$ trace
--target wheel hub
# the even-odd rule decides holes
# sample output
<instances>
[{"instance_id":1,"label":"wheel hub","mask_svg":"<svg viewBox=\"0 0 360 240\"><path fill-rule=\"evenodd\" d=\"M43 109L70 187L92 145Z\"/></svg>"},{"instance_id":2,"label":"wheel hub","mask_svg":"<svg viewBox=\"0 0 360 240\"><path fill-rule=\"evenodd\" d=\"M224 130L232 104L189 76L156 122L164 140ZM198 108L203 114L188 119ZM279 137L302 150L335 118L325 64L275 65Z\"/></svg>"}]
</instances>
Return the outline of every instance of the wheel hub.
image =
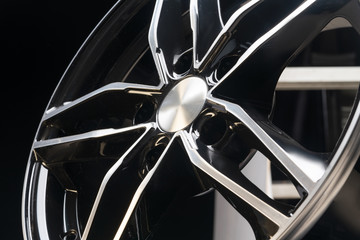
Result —
<instances>
[{"instance_id":1,"label":"wheel hub","mask_svg":"<svg viewBox=\"0 0 360 240\"><path fill-rule=\"evenodd\" d=\"M163 101L159 109L158 114L158 122L159 126L163 131L170 132L174 132L182 129L189 125L198 115L202 109L205 102L207 91L207 85L201 78L197 77L188 77L181 81L176 86L172 88Z\"/></svg>"}]
</instances>

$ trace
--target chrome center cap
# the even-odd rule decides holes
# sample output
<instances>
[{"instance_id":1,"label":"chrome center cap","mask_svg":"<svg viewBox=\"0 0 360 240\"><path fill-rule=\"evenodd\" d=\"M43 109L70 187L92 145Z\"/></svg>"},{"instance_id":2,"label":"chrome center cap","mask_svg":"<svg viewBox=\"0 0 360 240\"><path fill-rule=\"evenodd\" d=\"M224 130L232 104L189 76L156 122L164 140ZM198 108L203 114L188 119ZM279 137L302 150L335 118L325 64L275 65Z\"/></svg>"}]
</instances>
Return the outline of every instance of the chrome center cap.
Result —
<instances>
[{"instance_id":1,"label":"chrome center cap","mask_svg":"<svg viewBox=\"0 0 360 240\"><path fill-rule=\"evenodd\" d=\"M165 131L170 132L174 132L182 129L188 126L198 115L202 109L206 99L207 90L207 86L205 82L201 78L195 77L190 77L183 80L176 85L168 94L163 101L159 109L158 114L158 123L160 128Z\"/></svg>"}]
</instances>

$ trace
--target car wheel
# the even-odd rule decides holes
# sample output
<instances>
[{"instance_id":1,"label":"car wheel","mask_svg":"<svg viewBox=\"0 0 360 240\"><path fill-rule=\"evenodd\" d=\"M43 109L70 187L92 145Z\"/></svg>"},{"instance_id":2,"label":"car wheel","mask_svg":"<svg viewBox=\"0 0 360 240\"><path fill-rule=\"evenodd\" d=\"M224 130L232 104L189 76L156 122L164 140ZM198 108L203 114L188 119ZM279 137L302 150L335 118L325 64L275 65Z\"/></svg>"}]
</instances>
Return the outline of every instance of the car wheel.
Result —
<instances>
[{"instance_id":1,"label":"car wheel","mask_svg":"<svg viewBox=\"0 0 360 240\"><path fill-rule=\"evenodd\" d=\"M360 34L360 2L356 0L331 1L327 0L264 1L260 0L235 1L173 0L144 1L122 0L114 6L90 35L67 69L53 95L40 123L29 160L25 180L22 211L24 238L29 239L175 239L177 235L193 239L209 239L213 234L191 232L198 227L173 219L192 219L187 213L200 211L204 199L215 192L224 198L248 223L256 239L297 239L303 236L322 214L345 182L359 157L360 149L359 97L355 98L351 112L335 146L327 152L318 152L303 146L291 136L272 123L276 87L283 71L302 50L334 19L341 16ZM298 200L291 203L278 200L243 172L259 155L265 159L263 165L276 169L296 190ZM164 228L179 230L170 237ZM205 210L213 210L211 204Z\"/></svg>"}]
</instances>

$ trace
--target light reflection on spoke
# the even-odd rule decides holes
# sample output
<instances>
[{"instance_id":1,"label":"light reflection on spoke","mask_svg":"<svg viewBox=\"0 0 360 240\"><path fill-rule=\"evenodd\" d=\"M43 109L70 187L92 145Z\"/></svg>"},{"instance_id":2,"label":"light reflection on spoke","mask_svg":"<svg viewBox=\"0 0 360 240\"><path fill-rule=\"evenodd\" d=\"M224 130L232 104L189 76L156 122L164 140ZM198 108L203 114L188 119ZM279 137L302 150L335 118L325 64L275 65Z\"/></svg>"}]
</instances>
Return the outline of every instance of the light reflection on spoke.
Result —
<instances>
[{"instance_id":1,"label":"light reflection on spoke","mask_svg":"<svg viewBox=\"0 0 360 240\"><path fill-rule=\"evenodd\" d=\"M261 200L241 186L232 181L232 180L216 169L212 166L205 160L201 157L197 150L196 144L190 135L190 134L184 131L179 132L186 151L189 157L191 162L202 171L212 178L245 202L279 226L283 225L288 221L288 217L287 217L271 206Z\"/></svg>"},{"instance_id":2,"label":"light reflection on spoke","mask_svg":"<svg viewBox=\"0 0 360 240\"><path fill-rule=\"evenodd\" d=\"M264 145L277 159L287 170L302 186L306 191L310 192L314 187L317 180L322 176L325 171L325 165L320 162L313 162L313 165L310 160L305 159L305 163L301 158L297 158L295 154L292 154L284 149L273 139L272 139L264 129L260 127L258 123L249 116L239 105L210 96L208 96L208 100L217 104L224 107L226 111L230 113L242 122ZM297 145L291 145L295 147ZM301 148L297 148L298 150Z\"/></svg>"},{"instance_id":3,"label":"light reflection on spoke","mask_svg":"<svg viewBox=\"0 0 360 240\"><path fill-rule=\"evenodd\" d=\"M88 236L90 230L99 204L100 202L105 189L108 182L112 176L121 166L123 161L127 156L141 141L149 132L154 126L152 125L154 124L148 124L146 130L139 138L123 155L109 170L104 177L100 186L94 202L87 222L83 233L83 240L86 240Z\"/></svg>"},{"instance_id":4,"label":"light reflection on spoke","mask_svg":"<svg viewBox=\"0 0 360 240\"><path fill-rule=\"evenodd\" d=\"M64 112L95 97L108 92L115 91L122 91L127 90L136 92L137 94L142 93L145 95L152 94L152 90L153 92L154 90L156 94L161 89L162 85L156 86L147 85L130 83L118 82L114 82L116 83L111 83L100 88L81 97L71 102L67 102L63 105L58 107L54 107L46 111L42 121L44 121Z\"/></svg>"},{"instance_id":5,"label":"light reflection on spoke","mask_svg":"<svg viewBox=\"0 0 360 240\"><path fill-rule=\"evenodd\" d=\"M172 145L174 140L178 135L179 134L174 134L172 138L166 147L163 152L154 166L147 174L137 189L132 199L124 217L114 237L114 240L118 240L120 239L129 220L134 210L138 203L141 196L146 188L147 184L148 184L159 166L166 155L169 149Z\"/></svg>"}]
</instances>

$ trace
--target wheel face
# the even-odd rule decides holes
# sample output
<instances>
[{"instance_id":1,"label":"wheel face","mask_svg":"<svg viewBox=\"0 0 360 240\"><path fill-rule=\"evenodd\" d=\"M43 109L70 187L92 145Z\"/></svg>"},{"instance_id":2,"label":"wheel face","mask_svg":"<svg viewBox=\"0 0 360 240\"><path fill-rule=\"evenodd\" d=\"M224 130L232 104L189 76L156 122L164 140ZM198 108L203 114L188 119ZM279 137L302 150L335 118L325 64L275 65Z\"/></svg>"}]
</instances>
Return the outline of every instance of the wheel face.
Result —
<instances>
[{"instance_id":1,"label":"wheel face","mask_svg":"<svg viewBox=\"0 0 360 240\"><path fill-rule=\"evenodd\" d=\"M248 221L257 239L269 239L300 238L321 214L343 184L359 155L359 121L360 110L357 97L352 112L337 145L332 152L320 153L309 151L270 121L275 89L280 75L293 58L335 17L342 15L360 32L360 3L356 0L331 1L327 0L287 1L283 0L267 1L253 0L234 2L200 0L159 0L155 1L122 1L117 4L90 37L70 66L58 87L41 122L30 157L24 189L23 212L24 235L26 239L107 239L161 239L158 233L165 224L168 214L181 203L215 189ZM275 200L241 172L253 160L256 153L261 153L288 178L297 189L300 199L294 206Z\"/></svg>"}]
</instances>

